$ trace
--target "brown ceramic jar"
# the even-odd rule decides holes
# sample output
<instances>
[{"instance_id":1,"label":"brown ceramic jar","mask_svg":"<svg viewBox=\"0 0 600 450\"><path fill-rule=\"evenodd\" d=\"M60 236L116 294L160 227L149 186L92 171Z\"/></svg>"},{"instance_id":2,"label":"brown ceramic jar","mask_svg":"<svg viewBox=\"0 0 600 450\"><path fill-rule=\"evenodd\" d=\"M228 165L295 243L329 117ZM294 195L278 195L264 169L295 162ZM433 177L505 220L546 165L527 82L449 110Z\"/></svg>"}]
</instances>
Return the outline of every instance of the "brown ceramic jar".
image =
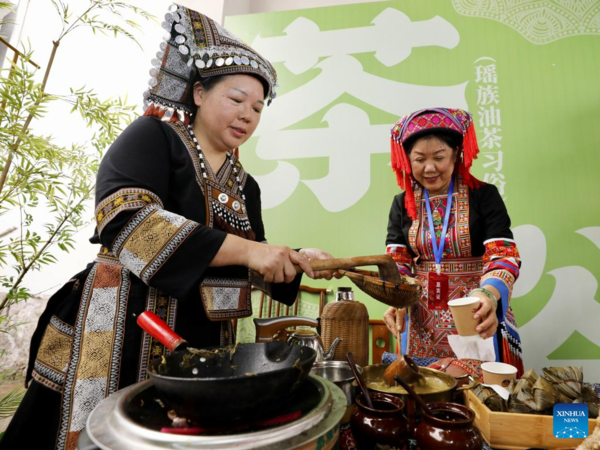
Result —
<instances>
[{"instance_id":1,"label":"brown ceramic jar","mask_svg":"<svg viewBox=\"0 0 600 450\"><path fill-rule=\"evenodd\" d=\"M406 437L406 422L402 414L404 404L401 399L393 395L377 392L370 391L370 396L373 404L373 408L368 407L362 393L356 399L356 407L350 419L350 423L353 435L357 443L360 450L368 450L378 448L377 446L389 446L390 450L401 449L405 443Z\"/></svg>"},{"instance_id":2,"label":"brown ceramic jar","mask_svg":"<svg viewBox=\"0 0 600 450\"><path fill-rule=\"evenodd\" d=\"M483 440L479 431L474 424L475 415L473 411L465 406L454 403L440 402L427 403L433 415L429 415L424 413L416 429L416 433L415 437L421 450L481 450L483 447Z\"/></svg>"}]
</instances>

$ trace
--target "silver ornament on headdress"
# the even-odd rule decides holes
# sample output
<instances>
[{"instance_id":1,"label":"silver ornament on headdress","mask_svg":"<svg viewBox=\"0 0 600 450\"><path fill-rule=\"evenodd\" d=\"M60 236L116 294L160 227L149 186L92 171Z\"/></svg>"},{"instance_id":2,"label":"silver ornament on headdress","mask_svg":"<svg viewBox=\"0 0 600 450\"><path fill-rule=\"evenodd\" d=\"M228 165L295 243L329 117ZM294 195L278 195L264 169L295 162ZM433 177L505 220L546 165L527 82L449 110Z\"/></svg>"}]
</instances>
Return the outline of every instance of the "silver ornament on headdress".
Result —
<instances>
[{"instance_id":1,"label":"silver ornament on headdress","mask_svg":"<svg viewBox=\"0 0 600 450\"><path fill-rule=\"evenodd\" d=\"M193 114L191 107L186 104L196 70L203 78L225 74L248 73L258 75L268 83L268 105L276 95L275 89L278 85L275 71L269 62L235 36L208 17L185 7L174 4L169 7L162 25L166 32L160 45L160 50L152 61L153 68L150 72L149 88L144 97L144 104L155 105L155 112L166 110L163 116L167 120L175 114L182 118L184 113Z\"/></svg>"}]
</instances>

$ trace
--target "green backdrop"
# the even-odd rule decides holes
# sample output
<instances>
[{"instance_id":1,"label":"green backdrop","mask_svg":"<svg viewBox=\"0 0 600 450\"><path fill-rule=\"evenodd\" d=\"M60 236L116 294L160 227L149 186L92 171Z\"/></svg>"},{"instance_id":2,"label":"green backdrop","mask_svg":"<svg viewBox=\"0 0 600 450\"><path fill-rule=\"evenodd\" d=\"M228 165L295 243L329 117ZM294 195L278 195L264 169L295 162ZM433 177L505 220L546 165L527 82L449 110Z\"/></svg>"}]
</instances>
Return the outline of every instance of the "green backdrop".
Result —
<instances>
[{"instance_id":1,"label":"green backdrop","mask_svg":"<svg viewBox=\"0 0 600 450\"><path fill-rule=\"evenodd\" d=\"M389 129L400 116L421 107L438 106L464 107L473 113L482 153L473 170L476 176L498 186L506 202L523 260L521 278L516 284L512 303L523 339L526 367L573 364L583 365L587 380L600 381L600 305L596 294L600 270L600 220L597 155L600 139L600 16L600 1L414 1L370 3L231 17L227 17L225 26L271 60L279 73L278 97L265 111L257 134L241 150L242 162L262 185L265 223L269 242L297 247L320 247L339 257L385 253L387 217L393 196L399 191L389 164ZM358 292L357 297L367 305L372 318L380 318L386 307ZM350 284L347 280L307 282L312 285L333 288Z\"/></svg>"}]
</instances>

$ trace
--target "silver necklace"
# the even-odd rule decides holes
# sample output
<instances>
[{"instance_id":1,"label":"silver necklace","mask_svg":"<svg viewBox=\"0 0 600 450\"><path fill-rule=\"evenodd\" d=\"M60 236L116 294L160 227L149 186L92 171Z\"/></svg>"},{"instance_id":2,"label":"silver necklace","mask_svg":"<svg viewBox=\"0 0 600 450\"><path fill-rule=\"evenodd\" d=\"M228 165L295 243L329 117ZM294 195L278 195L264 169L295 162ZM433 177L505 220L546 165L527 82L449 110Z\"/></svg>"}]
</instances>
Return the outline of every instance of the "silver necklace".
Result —
<instances>
[{"instance_id":1,"label":"silver necklace","mask_svg":"<svg viewBox=\"0 0 600 450\"><path fill-rule=\"evenodd\" d=\"M223 192L216 199L212 198L210 202L214 213L218 215L228 223L236 228L246 231L252 230L247 216L246 215L247 211L245 205L246 199L239 175L239 170L233 162L232 152L228 151L227 158L234 174L238 189L242 202L235 200L231 201L231 209L235 210L235 215L225 207L230 199L228 195ZM191 125L187 125L187 130L196 148L200 163L201 172L204 179L209 179L203 152L195 135ZM242 213L243 217L238 216Z\"/></svg>"}]
</instances>

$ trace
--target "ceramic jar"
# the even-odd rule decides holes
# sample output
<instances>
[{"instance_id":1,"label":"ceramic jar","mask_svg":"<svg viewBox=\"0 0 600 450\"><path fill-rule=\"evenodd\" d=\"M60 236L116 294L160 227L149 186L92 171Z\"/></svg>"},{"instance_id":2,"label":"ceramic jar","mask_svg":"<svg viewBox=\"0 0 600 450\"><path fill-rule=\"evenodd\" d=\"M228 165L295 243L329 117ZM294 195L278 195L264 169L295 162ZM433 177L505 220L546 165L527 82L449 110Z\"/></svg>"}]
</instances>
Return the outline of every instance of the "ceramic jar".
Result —
<instances>
[{"instance_id":1,"label":"ceramic jar","mask_svg":"<svg viewBox=\"0 0 600 450\"><path fill-rule=\"evenodd\" d=\"M370 391L370 396L373 404L373 408L368 407L362 393L359 394L356 400L356 408L352 414L350 421L352 432L360 450L367 450L379 448L378 446L388 446L390 450L402 448L406 440L406 422L402 414L404 404L400 398L389 394Z\"/></svg>"},{"instance_id":2,"label":"ceramic jar","mask_svg":"<svg viewBox=\"0 0 600 450\"><path fill-rule=\"evenodd\" d=\"M456 403L438 402L427 403L433 415L429 415L424 413L416 428L415 438L421 450L481 450L483 447L483 440L479 431L474 424L475 415L473 411L467 407Z\"/></svg>"}]
</instances>

